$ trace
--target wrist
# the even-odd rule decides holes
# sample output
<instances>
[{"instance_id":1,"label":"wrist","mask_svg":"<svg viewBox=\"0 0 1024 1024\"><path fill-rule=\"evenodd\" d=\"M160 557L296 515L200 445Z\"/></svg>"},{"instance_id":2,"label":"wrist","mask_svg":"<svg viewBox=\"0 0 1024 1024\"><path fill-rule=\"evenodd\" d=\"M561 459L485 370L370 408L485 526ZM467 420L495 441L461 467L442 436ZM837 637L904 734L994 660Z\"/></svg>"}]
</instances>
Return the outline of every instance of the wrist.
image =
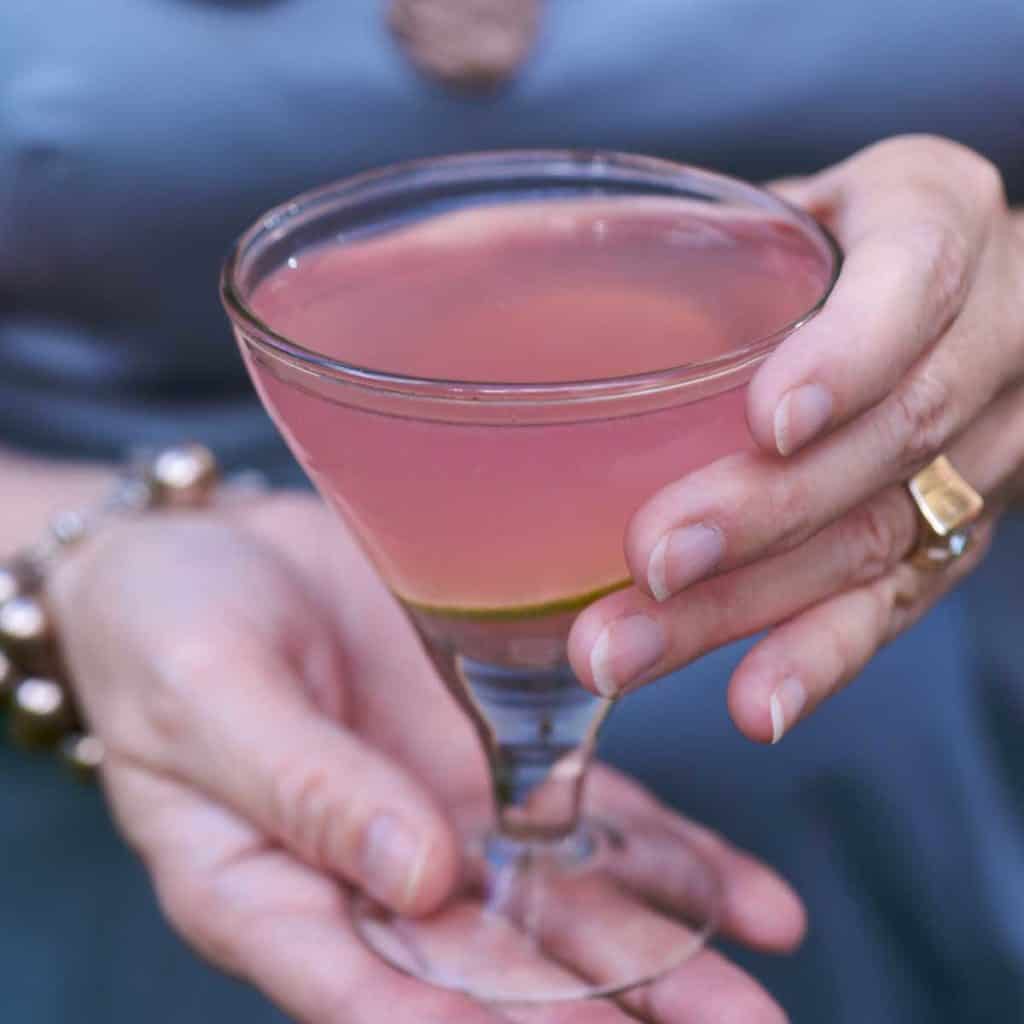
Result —
<instances>
[{"instance_id":1,"label":"wrist","mask_svg":"<svg viewBox=\"0 0 1024 1024\"><path fill-rule=\"evenodd\" d=\"M49 525L40 539L40 520L34 523L35 540L0 562L0 673L3 677L0 698L10 707L9 733L20 745L49 748L59 745L64 758L81 771L97 767L103 748L81 731L84 725L75 702L58 633L55 596L66 580L86 571L96 547L119 540L114 524L138 519L143 513L208 508L215 498L218 476L214 455L201 446L187 445L159 451L148 458L134 458L120 475L86 473L74 481L91 500L75 508L65 507L54 515L52 505L40 519ZM9 459L7 468L24 482L30 482L38 467ZM40 506L39 501L20 503L21 513ZM52 486L57 477L50 468L41 478Z\"/></svg>"},{"instance_id":2,"label":"wrist","mask_svg":"<svg viewBox=\"0 0 1024 1024\"><path fill-rule=\"evenodd\" d=\"M55 513L62 509L82 507L96 502L109 486L115 468L111 465L76 463L35 458L0 447L0 479L4 500L4 512L0 525L0 560L36 541L40 532L40 525L48 522Z\"/></svg>"}]
</instances>

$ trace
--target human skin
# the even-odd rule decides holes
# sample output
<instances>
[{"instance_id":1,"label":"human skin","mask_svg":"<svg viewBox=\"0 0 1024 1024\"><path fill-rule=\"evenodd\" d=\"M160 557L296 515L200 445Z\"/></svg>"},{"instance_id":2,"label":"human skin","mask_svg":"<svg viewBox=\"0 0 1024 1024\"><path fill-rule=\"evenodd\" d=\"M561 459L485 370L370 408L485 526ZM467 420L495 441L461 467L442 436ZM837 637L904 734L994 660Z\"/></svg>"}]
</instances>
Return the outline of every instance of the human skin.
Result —
<instances>
[{"instance_id":1,"label":"human skin","mask_svg":"<svg viewBox=\"0 0 1024 1024\"><path fill-rule=\"evenodd\" d=\"M354 935L346 909L352 888L362 888L396 909L415 914L436 907L452 884L459 858L452 809L487 797L486 774L476 737L437 677L405 617L343 525L312 495L281 494L202 513L155 514L108 530L58 570L49 587L75 688L87 722L107 747L102 780L115 820L148 869L165 914L183 937L214 963L247 979L297 1019L310 1024L447 1021L473 1023L506 1019L496 1012L393 971ZM599 768L588 793L591 807L635 828L698 847L716 866L724 882L724 933L751 947L780 952L793 948L804 932L801 902L776 874L696 824L684 820L610 768ZM768 1023L786 1018L757 983L710 949L637 996L632 1007L644 1020L684 1024L734 1019ZM550 1010L544 1022L631 1020L611 1002ZM639 902L631 913L650 914Z\"/></svg>"},{"instance_id":2,"label":"human skin","mask_svg":"<svg viewBox=\"0 0 1024 1024\"><path fill-rule=\"evenodd\" d=\"M365 951L351 932L344 909L352 886L413 913L440 901L458 865L449 812L453 804L481 795L484 773L474 739L444 693L402 615L345 529L311 496L281 495L203 512L166 514L111 528L64 563L49 586L78 699L109 752L101 779L120 829L146 863L165 912L184 937L216 964L251 981L296 1018L313 1023L372 1021L496 1021L493 1012L395 973ZM767 628L770 634L743 661L730 686L730 708L741 730L756 741L777 738L856 672L884 640L909 625L977 563L1024 453L1019 225L1006 210L997 174L981 158L943 140L898 138L819 175L778 188L831 226L847 253L843 275L824 312L767 360L750 387L749 422L762 451L724 460L656 494L630 525L625 546L638 585L595 604L581 615L571 637L574 666L586 685L618 691L636 686L730 640ZM597 806L697 844L717 863L726 884L725 933L755 948L787 951L804 933L803 910L785 882L717 837L659 806L638 787L604 768L591 791ZM901 561L914 543L917 521L901 482L942 449L989 501L974 549L948 572L926 576ZM636 1011L653 1022L780 1021L783 1013L751 979L710 950L653 988ZM0 453L5 510L0 550L13 550L37 536L48 514L100 494L111 472ZM629 674L617 624L641 616L665 648L656 660ZM718 562L695 567L694 545L664 543L652 581L651 558L668 531L700 523L719 540ZM617 1007L603 1004L554 1011L547 1022L624 1020ZM808 383L821 392L784 398ZM804 661L813 635L814 663Z\"/></svg>"},{"instance_id":3,"label":"human skin","mask_svg":"<svg viewBox=\"0 0 1024 1024\"><path fill-rule=\"evenodd\" d=\"M747 416L758 450L729 457L666 486L637 512L626 531L625 549L635 585L593 604L579 616L569 642L573 666L584 684L612 696L664 675L721 645L768 630L733 673L727 699L739 730L755 741L775 741L860 672L880 647L905 630L980 563L1000 515L1020 488L1024 443L1024 236L1020 214L1008 210L999 171L976 153L946 139L913 136L888 139L817 175L778 184L778 191L829 227L846 253L835 290L818 316L785 340L757 371L749 387ZM967 554L940 572L922 571L905 562L918 537L918 516L904 483L942 452L988 502Z\"/></svg>"}]
</instances>

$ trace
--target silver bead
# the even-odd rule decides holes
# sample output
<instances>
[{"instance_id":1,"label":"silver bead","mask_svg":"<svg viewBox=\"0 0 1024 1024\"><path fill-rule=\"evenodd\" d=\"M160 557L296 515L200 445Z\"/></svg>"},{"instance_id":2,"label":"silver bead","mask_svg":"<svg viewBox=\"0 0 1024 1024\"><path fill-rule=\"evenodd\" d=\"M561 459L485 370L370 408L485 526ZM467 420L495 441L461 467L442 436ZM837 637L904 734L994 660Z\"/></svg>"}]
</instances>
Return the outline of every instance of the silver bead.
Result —
<instances>
[{"instance_id":1,"label":"silver bead","mask_svg":"<svg viewBox=\"0 0 1024 1024\"><path fill-rule=\"evenodd\" d=\"M66 736L60 741L59 755L64 764L68 767L83 781L92 781L105 758L105 748L103 742L98 737L76 732Z\"/></svg>"},{"instance_id":2,"label":"silver bead","mask_svg":"<svg viewBox=\"0 0 1024 1024\"><path fill-rule=\"evenodd\" d=\"M259 470L250 469L236 471L228 476L225 481L226 485L239 495L254 496L260 496L266 494L270 489L270 483L266 474Z\"/></svg>"},{"instance_id":3,"label":"silver bead","mask_svg":"<svg viewBox=\"0 0 1024 1024\"><path fill-rule=\"evenodd\" d=\"M15 688L12 700L9 727L12 739L20 746L34 748L53 746L74 724L74 713L67 692L55 681L48 678L30 677L21 681Z\"/></svg>"},{"instance_id":4,"label":"silver bead","mask_svg":"<svg viewBox=\"0 0 1024 1024\"><path fill-rule=\"evenodd\" d=\"M190 444L165 449L155 456L149 468L148 481L153 490L156 503L160 505L194 507L206 503L214 492L219 476L217 462L212 452L202 445Z\"/></svg>"},{"instance_id":5,"label":"silver bead","mask_svg":"<svg viewBox=\"0 0 1024 1024\"><path fill-rule=\"evenodd\" d=\"M23 671L44 674L55 671L58 662L55 638L50 616L44 603L39 597L23 595L14 598L0 605L0 647Z\"/></svg>"},{"instance_id":6,"label":"silver bead","mask_svg":"<svg viewBox=\"0 0 1024 1024\"><path fill-rule=\"evenodd\" d=\"M153 486L148 479L132 475L124 477L119 483L108 506L108 510L135 512L141 512L148 508L153 502L154 496Z\"/></svg>"},{"instance_id":7,"label":"silver bead","mask_svg":"<svg viewBox=\"0 0 1024 1024\"><path fill-rule=\"evenodd\" d=\"M63 546L70 546L80 541L85 535L88 529L88 520L84 514L77 511L70 510L60 513L51 520L50 527L51 534L58 543Z\"/></svg>"}]
</instances>

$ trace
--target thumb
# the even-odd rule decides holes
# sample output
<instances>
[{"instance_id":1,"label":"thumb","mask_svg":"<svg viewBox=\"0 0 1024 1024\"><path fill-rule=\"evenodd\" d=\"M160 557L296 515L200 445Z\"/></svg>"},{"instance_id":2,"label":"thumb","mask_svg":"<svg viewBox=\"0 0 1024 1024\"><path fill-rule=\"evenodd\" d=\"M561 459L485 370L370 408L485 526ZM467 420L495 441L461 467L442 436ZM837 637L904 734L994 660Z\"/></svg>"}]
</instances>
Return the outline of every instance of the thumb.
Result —
<instances>
[{"instance_id":1,"label":"thumb","mask_svg":"<svg viewBox=\"0 0 1024 1024\"><path fill-rule=\"evenodd\" d=\"M176 650L174 657L156 662L150 706L160 709L154 722L162 741L164 766L225 803L312 866L338 874L392 908L405 913L423 913L438 905L452 886L458 866L458 849L452 829L431 795L399 765L319 710L307 696L302 682L281 657L257 644L244 652L234 643L229 651L211 651L206 645Z\"/></svg>"},{"instance_id":2,"label":"thumb","mask_svg":"<svg viewBox=\"0 0 1024 1024\"><path fill-rule=\"evenodd\" d=\"M316 705L315 693L324 691L324 680L303 677L324 663L340 674L343 658L310 659L310 651L335 647L330 625L301 581L269 548L216 520L183 519L140 523L115 529L64 565L51 588L65 653L85 715L107 745L111 770L119 759L189 784L249 820L256 828L312 866L340 876L398 911L422 913L439 904L452 884L459 863L453 830L430 793L401 767ZM327 689L340 690L345 680L332 678Z\"/></svg>"}]
</instances>

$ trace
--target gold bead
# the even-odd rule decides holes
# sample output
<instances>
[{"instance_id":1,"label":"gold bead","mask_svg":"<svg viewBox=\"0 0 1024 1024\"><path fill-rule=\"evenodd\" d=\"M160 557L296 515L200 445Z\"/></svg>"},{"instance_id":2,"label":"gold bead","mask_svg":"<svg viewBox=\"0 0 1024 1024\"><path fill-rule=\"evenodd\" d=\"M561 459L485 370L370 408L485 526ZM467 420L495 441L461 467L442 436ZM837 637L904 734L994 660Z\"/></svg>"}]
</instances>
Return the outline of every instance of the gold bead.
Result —
<instances>
[{"instance_id":1,"label":"gold bead","mask_svg":"<svg viewBox=\"0 0 1024 1024\"><path fill-rule=\"evenodd\" d=\"M39 674L46 674L56 671L58 661L55 638L50 616L42 598L22 594L0 605L0 648L24 671Z\"/></svg>"},{"instance_id":2,"label":"gold bead","mask_svg":"<svg viewBox=\"0 0 1024 1024\"><path fill-rule=\"evenodd\" d=\"M219 474L216 459L211 450L196 443L168 448L156 455L149 469L148 481L153 489L157 505L194 507L206 503L211 497L218 482Z\"/></svg>"},{"instance_id":3,"label":"gold bead","mask_svg":"<svg viewBox=\"0 0 1024 1024\"><path fill-rule=\"evenodd\" d=\"M0 650L0 711L5 710L10 704L14 690L20 680L20 677L13 663L9 657Z\"/></svg>"},{"instance_id":4,"label":"gold bead","mask_svg":"<svg viewBox=\"0 0 1024 1024\"><path fill-rule=\"evenodd\" d=\"M74 726L75 717L71 702L65 690L53 679L31 677L23 680L16 686L13 696L9 727L12 739L22 747L43 748L52 746Z\"/></svg>"},{"instance_id":5,"label":"gold bead","mask_svg":"<svg viewBox=\"0 0 1024 1024\"><path fill-rule=\"evenodd\" d=\"M59 755L62 761L78 777L83 781L93 780L105 757L105 749L102 740L92 735L80 733L71 733L62 739L59 746Z\"/></svg>"}]
</instances>

